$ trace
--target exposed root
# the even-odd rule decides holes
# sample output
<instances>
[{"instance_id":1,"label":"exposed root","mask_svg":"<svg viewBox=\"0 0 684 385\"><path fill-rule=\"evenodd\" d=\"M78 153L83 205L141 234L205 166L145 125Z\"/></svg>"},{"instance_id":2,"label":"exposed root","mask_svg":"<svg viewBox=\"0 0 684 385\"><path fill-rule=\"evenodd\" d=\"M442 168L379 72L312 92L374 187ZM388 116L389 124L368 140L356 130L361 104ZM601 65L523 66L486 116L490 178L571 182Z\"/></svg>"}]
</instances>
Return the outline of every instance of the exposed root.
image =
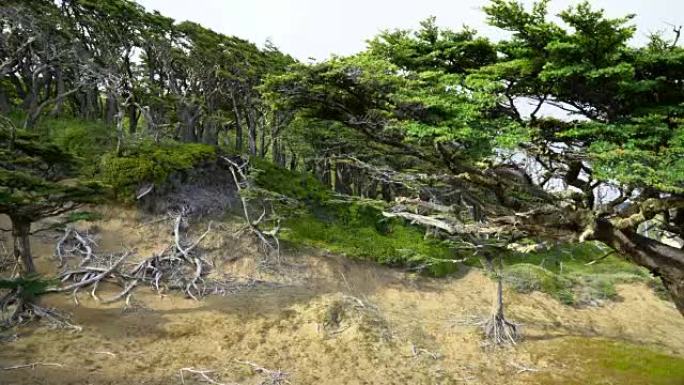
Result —
<instances>
[{"instance_id":1,"label":"exposed root","mask_svg":"<svg viewBox=\"0 0 684 385\"><path fill-rule=\"evenodd\" d=\"M495 314L495 315L484 324L484 333L487 340L497 345L515 345L520 338L517 325L509 321L504 317L503 312Z\"/></svg>"},{"instance_id":2,"label":"exposed root","mask_svg":"<svg viewBox=\"0 0 684 385\"><path fill-rule=\"evenodd\" d=\"M196 252L199 245L212 229L211 222L205 232L196 239L191 241L182 233L187 224L186 208L178 212L169 214L173 221L173 242L162 253L153 255L133 265L127 263L128 258L134 254L131 250L119 256L113 255L100 256L95 253L93 248L96 244L89 235L84 235L71 228L67 228L57 243L55 254L65 269L58 277L64 285L48 289L49 292L71 292L76 305L79 301L77 296L81 290L89 288L91 297L95 300L106 304L124 300L129 305L133 290L141 284L151 285L158 293L164 290L179 290L196 300L210 292L218 292L221 284L213 282L208 286L205 278L213 266ZM107 282L120 286L122 290L110 297L102 299L97 292L103 282Z\"/></svg>"},{"instance_id":3,"label":"exposed root","mask_svg":"<svg viewBox=\"0 0 684 385\"><path fill-rule=\"evenodd\" d=\"M194 252L202 240L210 233L212 226L211 221L206 231L192 243L184 240L181 233L186 213L184 209L174 215L174 242L161 253L148 258L139 263L131 270L130 275L136 278L136 285L138 280L147 283L152 286L160 293L162 288L182 290L187 296L196 300L205 295L207 291L205 278L211 267L210 263Z\"/></svg>"},{"instance_id":4,"label":"exposed root","mask_svg":"<svg viewBox=\"0 0 684 385\"><path fill-rule=\"evenodd\" d=\"M0 301L0 312L3 316L0 326L0 329L6 329L38 319L44 322L51 328L69 329L75 331L82 331L81 327L71 323L68 316L59 312L55 309L43 307L23 297L21 288L11 290Z\"/></svg>"},{"instance_id":5,"label":"exposed root","mask_svg":"<svg viewBox=\"0 0 684 385\"><path fill-rule=\"evenodd\" d=\"M59 292L74 291L74 295L81 288L98 283L108 276L116 274L117 269L122 262L131 255L131 252L127 252L117 259L106 268L90 266L75 270L66 271L59 275L62 282L70 280L76 281L75 283L61 287L48 289L49 292Z\"/></svg>"},{"instance_id":6,"label":"exposed root","mask_svg":"<svg viewBox=\"0 0 684 385\"><path fill-rule=\"evenodd\" d=\"M117 284L125 283L124 288L121 293L106 301L105 304L122 298L131 292L132 287L126 284L131 278L124 270L124 263L134 252L128 251L119 256L114 254L100 257L91 252L83 254L83 259L73 268L67 267L58 277L63 284L62 286L48 288L45 292L70 292L75 303L79 304L78 293L83 289L90 287L90 296L97 301L102 301L97 294L100 283L105 281Z\"/></svg>"},{"instance_id":7,"label":"exposed root","mask_svg":"<svg viewBox=\"0 0 684 385\"><path fill-rule=\"evenodd\" d=\"M495 305L495 311L491 318L483 324L485 338L490 342L498 346L509 345L516 345L521 336L517 325L507 320L504 314L503 289L503 275L502 277L503 266L502 257L498 256L498 269L495 269L491 256L486 256L486 266L495 272L497 284L496 296L494 301Z\"/></svg>"},{"instance_id":8,"label":"exposed root","mask_svg":"<svg viewBox=\"0 0 684 385\"><path fill-rule=\"evenodd\" d=\"M417 347L416 345L412 343L411 346L411 351L413 358L417 358L422 355L426 355L430 357L434 360L438 360L442 357L440 353L432 352L426 349Z\"/></svg>"},{"instance_id":9,"label":"exposed root","mask_svg":"<svg viewBox=\"0 0 684 385\"><path fill-rule=\"evenodd\" d=\"M97 245L95 241L87 234L82 234L72 227L66 227L64 234L58 241L55 250L55 256L58 258L60 267L65 265L66 261L65 259L73 256L80 255L81 259L79 266L83 266L89 263L95 256L93 252L93 246Z\"/></svg>"}]
</instances>

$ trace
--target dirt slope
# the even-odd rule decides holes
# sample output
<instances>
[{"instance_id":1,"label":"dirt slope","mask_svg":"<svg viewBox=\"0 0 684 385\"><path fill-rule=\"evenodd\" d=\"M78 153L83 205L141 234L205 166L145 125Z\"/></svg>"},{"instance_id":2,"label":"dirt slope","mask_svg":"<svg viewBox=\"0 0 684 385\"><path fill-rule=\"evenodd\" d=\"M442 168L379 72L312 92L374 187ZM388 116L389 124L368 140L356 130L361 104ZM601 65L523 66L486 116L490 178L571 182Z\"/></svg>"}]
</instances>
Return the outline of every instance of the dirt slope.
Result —
<instances>
[{"instance_id":1,"label":"dirt slope","mask_svg":"<svg viewBox=\"0 0 684 385\"><path fill-rule=\"evenodd\" d=\"M430 279L371 264L305 251L288 253L279 265L264 269L248 244L229 237L231 224L220 225L205 246L224 272L236 277L257 279L234 293L197 302L172 294L160 296L146 289L137 290L132 306L122 310L122 304L102 306L83 294L77 307L68 295L47 296L45 303L73 313L73 321L84 328L81 333L30 326L16 330L18 339L0 344L0 367L36 362L60 364L0 371L0 384L181 384L179 369L189 367L216 370L206 375L223 384L267 384L276 374L255 370L251 363L269 369L287 372L286 381L297 384L684 384L684 321L671 304L659 299L646 286L628 285L619 287L620 301L599 308L573 309L543 294L524 295L507 293L509 317L522 324L526 339L513 349L483 348L477 323L489 312L494 286L479 270L462 268L461 274L447 279ZM163 246L170 238L169 223L161 222L146 225L130 210L106 209L107 220L98 223L100 249L113 251L125 246L137 249L141 256ZM32 240L43 272L54 266L49 258L54 240L50 235ZM186 384L207 383L200 377L187 372L183 377Z\"/></svg>"}]
</instances>

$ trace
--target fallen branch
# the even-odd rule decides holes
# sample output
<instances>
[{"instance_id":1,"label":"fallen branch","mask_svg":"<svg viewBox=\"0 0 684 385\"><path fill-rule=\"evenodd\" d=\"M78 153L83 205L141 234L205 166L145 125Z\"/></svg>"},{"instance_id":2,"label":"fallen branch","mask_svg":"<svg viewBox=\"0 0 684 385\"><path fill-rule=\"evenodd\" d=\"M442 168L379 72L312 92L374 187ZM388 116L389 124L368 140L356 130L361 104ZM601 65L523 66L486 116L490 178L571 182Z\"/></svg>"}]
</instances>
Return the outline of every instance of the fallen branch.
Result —
<instances>
[{"instance_id":1,"label":"fallen branch","mask_svg":"<svg viewBox=\"0 0 684 385\"><path fill-rule=\"evenodd\" d=\"M13 370L18 369L29 368L34 369L39 366L56 367L63 367L63 365L59 363L41 362L33 362L35 363L24 364L5 367L0 368L0 370Z\"/></svg>"},{"instance_id":2,"label":"fallen branch","mask_svg":"<svg viewBox=\"0 0 684 385\"><path fill-rule=\"evenodd\" d=\"M389 212L382 212L383 217L392 218L398 217L406 219L413 223L417 223L425 226L434 227L445 231L451 235L458 233L463 232L463 224L450 223L440 218L404 212L399 212L395 213Z\"/></svg>"},{"instance_id":3,"label":"fallen branch","mask_svg":"<svg viewBox=\"0 0 684 385\"><path fill-rule=\"evenodd\" d=\"M291 384L287 379L289 374L279 369L277 370L268 369L257 364L249 361L245 361L235 360L235 362L250 366L255 372L263 374L268 376L267 381L262 382L261 385L272 385Z\"/></svg>"},{"instance_id":4,"label":"fallen branch","mask_svg":"<svg viewBox=\"0 0 684 385\"><path fill-rule=\"evenodd\" d=\"M518 374L526 372L539 372L540 370L535 368L527 367L521 365L511 361L509 364L510 365L517 369L516 375L517 374Z\"/></svg>"},{"instance_id":5,"label":"fallen branch","mask_svg":"<svg viewBox=\"0 0 684 385\"><path fill-rule=\"evenodd\" d=\"M201 369L197 369L191 367L187 368L180 368L179 372L181 380L181 384L185 385L184 373L186 372L199 375L203 380L209 383L216 385L227 385L229 384L222 383L215 380L208 376L208 373L212 373L216 370Z\"/></svg>"}]
</instances>

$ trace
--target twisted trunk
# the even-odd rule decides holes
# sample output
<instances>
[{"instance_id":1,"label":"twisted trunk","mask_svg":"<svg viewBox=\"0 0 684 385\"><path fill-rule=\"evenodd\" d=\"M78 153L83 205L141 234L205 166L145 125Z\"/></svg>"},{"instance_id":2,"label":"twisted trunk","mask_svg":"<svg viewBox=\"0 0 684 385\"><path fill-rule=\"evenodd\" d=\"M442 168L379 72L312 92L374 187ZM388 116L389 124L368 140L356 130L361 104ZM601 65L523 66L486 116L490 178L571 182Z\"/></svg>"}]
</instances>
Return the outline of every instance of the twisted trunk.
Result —
<instances>
[{"instance_id":1,"label":"twisted trunk","mask_svg":"<svg viewBox=\"0 0 684 385\"><path fill-rule=\"evenodd\" d=\"M13 253L16 261L21 264L23 273L28 274L36 273L35 265L32 257L30 245L30 238L29 240L30 232L31 222L25 218L11 217L12 225L13 247Z\"/></svg>"},{"instance_id":2,"label":"twisted trunk","mask_svg":"<svg viewBox=\"0 0 684 385\"><path fill-rule=\"evenodd\" d=\"M617 229L609 220L601 218L597 222L595 235L597 239L611 246L636 264L645 267L655 275L660 277L680 312L684 316L684 250L667 245L639 234L631 229Z\"/></svg>"}]
</instances>

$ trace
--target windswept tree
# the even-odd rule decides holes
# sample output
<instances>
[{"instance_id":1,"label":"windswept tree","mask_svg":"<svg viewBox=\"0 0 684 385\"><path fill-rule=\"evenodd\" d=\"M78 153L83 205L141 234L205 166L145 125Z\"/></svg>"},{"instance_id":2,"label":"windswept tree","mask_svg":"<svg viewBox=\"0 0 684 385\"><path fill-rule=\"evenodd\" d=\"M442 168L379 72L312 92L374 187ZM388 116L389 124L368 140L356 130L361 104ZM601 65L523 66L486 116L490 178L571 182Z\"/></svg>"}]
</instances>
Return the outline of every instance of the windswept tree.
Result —
<instances>
[{"instance_id":1,"label":"windswept tree","mask_svg":"<svg viewBox=\"0 0 684 385\"><path fill-rule=\"evenodd\" d=\"M556 193L553 204L530 211L520 218L517 228L534 237L550 236L554 232L565 234L567 239L582 241L596 239L614 248L631 261L647 268L662 279L680 311L684 313L684 254L682 250L684 209L684 127L682 119L684 98L684 49L678 47L676 39L665 44L666 38L655 36L647 47L635 48L628 44L635 32L631 15L615 19L607 18L601 10L593 10L586 2L569 8L558 15L568 28L548 22L547 1L538 2L530 12L516 2L497 0L485 9L493 25L513 32L512 38L500 45L502 60L471 75L474 86L498 90L505 99L532 101L535 113L544 105L569 113L567 119L539 118L533 114L522 122L530 136L517 148L517 156L508 159L503 163L523 169L531 182L546 190L561 189L564 193ZM506 106L513 116L522 116L514 102Z\"/></svg>"},{"instance_id":2,"label":"windswept tree","mask_svg":"<svg viewBox=\"0 0 684 385\"><path fill-rule=\"evenodd\" d=\"M0 133L0 213L7 215L11 219L14 257L24 273L31 274L36 272L30 245L31 224L42 219L70 212L85 204L96 202L102 197L103 186L95 182L84 182L75 177L76 159L56 146L43 141L36 135L23 131L15 130L10 123L4 123Z\"/></svg>"},{"instance_id":3,"label":"windswept tree","mask_svg":"<svg viewBox=\"0 0 684 385\"><path fill-rule=\"evenodd\" d=\"M411 203L396 206L387 216L402 217L438 230L443 236L501 256L505 248L532 250L544 244L598 240L610 246L631 261L645 267L662 280L680 311L684 314L684 251L680 248L684 237L684 172L682 106L684 102L684 50L663 37L654 38L650 45L636 49L628 44L635 30L630 24L631 17L612 19L584 3L559 13L564 26L551 21L545 0L528 9L515 1L495 0L485 10L492 25L512 32L512 38L493 45L469 30L459 33L438 29L429 19L416 34L405 31L386 32L370 42L368 52L303 67L269 80L270 96L282 108L289 108L320 126L322 138L332 130L353 131L365 138L366 144L347 151L370 173L382 173L385 183L396 187L409 182L428 181L419 188L397 189L384 199L409 198ZM498 331L511 331L500 312ZM393 154L394 162L386 160L385 154ZM457 55L470 50L478 54ZM420 214L409 208L418 205Z\"/></svg>"}]
</instances>

